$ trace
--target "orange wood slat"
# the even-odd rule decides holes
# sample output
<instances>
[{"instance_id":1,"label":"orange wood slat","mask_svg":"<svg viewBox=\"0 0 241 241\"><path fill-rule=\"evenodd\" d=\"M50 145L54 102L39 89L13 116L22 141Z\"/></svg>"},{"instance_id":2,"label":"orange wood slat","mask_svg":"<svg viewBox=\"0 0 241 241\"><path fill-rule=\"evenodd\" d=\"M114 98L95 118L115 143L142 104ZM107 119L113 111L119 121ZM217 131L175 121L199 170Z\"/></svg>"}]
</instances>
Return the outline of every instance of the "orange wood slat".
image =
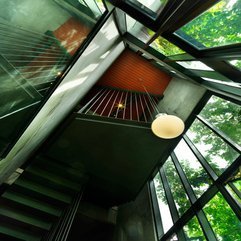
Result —
<instances>
[{"instance_id":1,"label":"orange wood slat","mask_svg":"<svg viewBox=\"0 0 241 241\"><path fill-rule=\"evenodd\" d=\"M143 84L149 93L156 95L163 95L164 91L168 85L171 79L169 75L163 72L156 67L147 60L140 56L136 53L128 49L126 49L120 56L105 73L101 78L97 85L99 85L111 87L121 89L139 92L145 92L145 91L140 81L141 80Z\"/></svg>"}]
</instances>

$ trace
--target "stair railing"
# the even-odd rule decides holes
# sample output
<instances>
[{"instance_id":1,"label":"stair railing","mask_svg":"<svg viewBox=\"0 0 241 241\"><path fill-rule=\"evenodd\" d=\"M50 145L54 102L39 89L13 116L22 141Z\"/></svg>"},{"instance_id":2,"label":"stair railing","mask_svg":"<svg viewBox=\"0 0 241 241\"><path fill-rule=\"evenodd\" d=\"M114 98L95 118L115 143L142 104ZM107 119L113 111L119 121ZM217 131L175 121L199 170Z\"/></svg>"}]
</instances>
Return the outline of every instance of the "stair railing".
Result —
<instances>
[{"instance_id":1,"label":"stair railing","mask_svg":"<svg viewBox=\"0 0 241 241\"><path fill-rule=\"evenodd\" d=\"M58 221L52 228L48 233L42 240L43 241L66 241L67 239L72 225L77 211L82 197L83 191L82 189L73 199L70 205L63 211L63 215L60 217Z\"/></svg>"}]
</instances>

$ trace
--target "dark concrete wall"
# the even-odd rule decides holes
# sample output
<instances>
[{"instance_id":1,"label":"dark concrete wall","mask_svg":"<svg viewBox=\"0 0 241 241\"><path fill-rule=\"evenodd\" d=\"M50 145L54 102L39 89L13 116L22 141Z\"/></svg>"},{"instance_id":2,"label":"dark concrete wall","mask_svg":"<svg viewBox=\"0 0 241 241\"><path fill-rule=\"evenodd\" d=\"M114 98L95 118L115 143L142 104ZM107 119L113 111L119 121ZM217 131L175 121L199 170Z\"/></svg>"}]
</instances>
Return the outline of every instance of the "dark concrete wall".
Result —
<instances>
[{"instance_id":1,"label":"dark concrete wall","mask_svg":"<svg viewBox=\"0 0 241 241\"><path fill-rule=\"evenodd\" d=\"M115 233L115 237L114 241L155 241L156 239L154 225L153 217L152 213L147 184L143 189L138 196L135 201L126 204L119 207L118 213Z\"/></svg>"}]
</instances>

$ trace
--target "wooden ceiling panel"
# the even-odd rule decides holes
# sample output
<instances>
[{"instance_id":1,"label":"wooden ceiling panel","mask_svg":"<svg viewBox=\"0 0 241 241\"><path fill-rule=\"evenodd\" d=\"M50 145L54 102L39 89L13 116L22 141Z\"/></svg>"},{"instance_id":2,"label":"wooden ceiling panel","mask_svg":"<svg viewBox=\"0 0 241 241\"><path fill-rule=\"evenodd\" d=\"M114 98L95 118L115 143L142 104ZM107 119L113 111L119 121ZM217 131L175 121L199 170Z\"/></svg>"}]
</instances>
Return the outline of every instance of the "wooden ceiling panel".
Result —
<instances>
[{"instance_id":1,"label":"wooden ceiling panel","mask_svg":"<svg viewBox=\"0 0 241 241\"><path fill-rule=\"evenodd\" d=\"M145 92L143 85L144 85L148 92L155 95L163 95L164 91L168 85L172 77L163 72L147 60L136 53L128 49L126 49L112 65L105 73L101 78L97 85L99 85L121 89L139 92Z\"/></svg>"}]
</instances>

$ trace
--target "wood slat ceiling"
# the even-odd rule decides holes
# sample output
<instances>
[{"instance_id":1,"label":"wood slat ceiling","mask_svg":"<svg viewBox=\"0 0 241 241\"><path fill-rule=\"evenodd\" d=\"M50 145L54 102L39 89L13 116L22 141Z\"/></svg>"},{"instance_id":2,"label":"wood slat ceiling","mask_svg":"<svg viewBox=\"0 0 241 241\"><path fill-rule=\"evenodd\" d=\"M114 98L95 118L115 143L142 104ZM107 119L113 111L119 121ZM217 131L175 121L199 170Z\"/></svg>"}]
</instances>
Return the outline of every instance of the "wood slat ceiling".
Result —
<instances>
[{"instance_id":1,"label":"wood slat ceiling","mask_svg":"<svg viewBox=\"0 0 241 241\"><path fill-rule=\"evenodd\" d=\"M150 94L159 95L163 95L164 91L168 85L172 77L163 72L147 60L140 56L136 53L128 49L126 49L112 65L105 73L101 78L98 84L104 86L133 91L138 92L145 92L143 84L147 90Z\"/></svg>"}]
</instances>

